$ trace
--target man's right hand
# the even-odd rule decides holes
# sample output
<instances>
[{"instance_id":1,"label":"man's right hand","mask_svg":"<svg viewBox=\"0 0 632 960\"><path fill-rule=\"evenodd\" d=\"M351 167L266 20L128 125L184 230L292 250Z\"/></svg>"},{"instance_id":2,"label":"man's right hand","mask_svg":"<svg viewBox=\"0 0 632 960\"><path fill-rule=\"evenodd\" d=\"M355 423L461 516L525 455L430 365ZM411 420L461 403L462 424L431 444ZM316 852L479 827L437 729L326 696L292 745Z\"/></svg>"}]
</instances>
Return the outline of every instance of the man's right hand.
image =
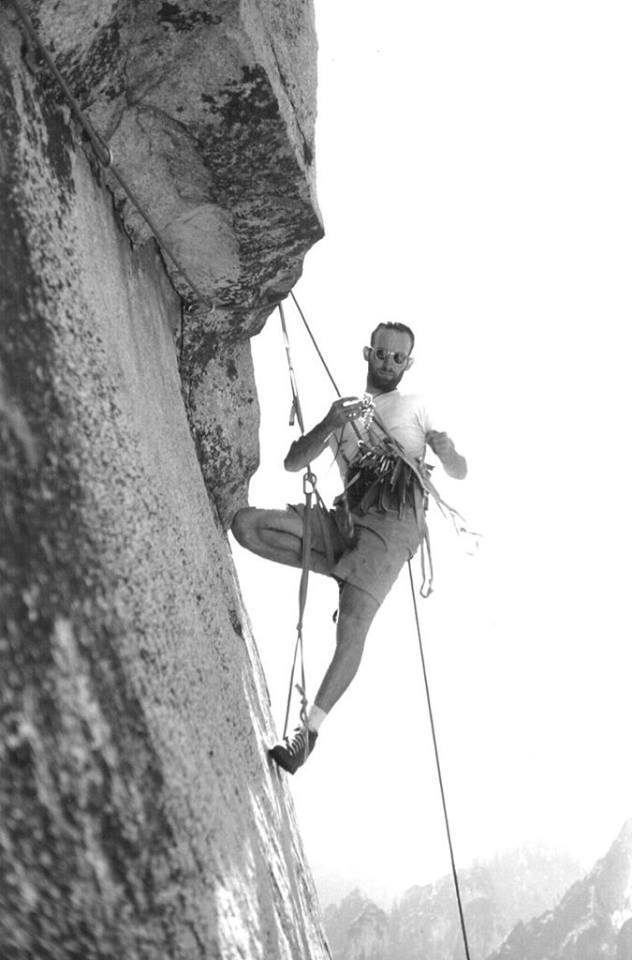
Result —
<instances>
[{"instance_id":1,"label":"man's right hand","mask_svg":"<svg viewBox=\"0 0 632 960\"><path fill-rule=\"evenodd\" d=\"M290 471L296 471L301 469L318 456L324 449L332 433L341 428L346 424L355 420L361 415L363 408L363 401L356 397L343 397L334 402L324 419L311 430L292 444L284 461L285 468Z\"/></svg>"},{"instance_id":2,"label":"man's right hand","mask_svg":"<svg viewBox=\"0 0 632 960\"><path fill-rule=\"evenodd\" d=\"M351 396L341 398L334 402L326 416L325 421L329 429L336 430L342 427L347 423L356 419L362 414L363 408L363 402L360 398Z\"/></svg>"}]
</instances>

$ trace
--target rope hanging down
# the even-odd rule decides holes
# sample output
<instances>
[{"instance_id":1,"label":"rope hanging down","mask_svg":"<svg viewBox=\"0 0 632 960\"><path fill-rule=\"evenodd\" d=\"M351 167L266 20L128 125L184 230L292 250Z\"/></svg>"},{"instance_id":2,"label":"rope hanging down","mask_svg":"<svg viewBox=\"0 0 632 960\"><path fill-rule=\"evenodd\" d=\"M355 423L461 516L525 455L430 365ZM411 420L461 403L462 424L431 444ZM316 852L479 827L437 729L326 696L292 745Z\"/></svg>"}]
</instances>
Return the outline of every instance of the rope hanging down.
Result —
<instances>
[{"instance_id":1,"label":"rope hanging down","mask_svg":"<svg viewBox=\"0 0 632 960\"><path fill-rule=\"evenodd\" d=\"M420 653L428 713L445 826L446 830L452 874L466 960L471 960L467 931L457 870L440 759L426 664L411 561L409 559L408 567L415 622ZM309 556L304 549L299 605L300 609L297 643L295 648L285 721L284 736L287 728L293 680L299 643L301 656L303 712L305 708L305 688L303 654L302 624L306 595L306 586L303 594L303 575L307 581ZM458 533L465 529L458 526L458 520L464 521L458 512L445 503L429 480L426 474L422 476L416 467L415 471L424 490L432 496L444 516L450 516ZM293 403L302 433L304 429L295 375L291 359L288 334L283 309L279 304L285 347L289 366ZM338 397L341 393L293 292L291 296L312 342ZM397 444L408 463L413 465L399 444ZM377 421L380 428L390 437L385 427ZM422 585L422 598L427 598ZM423 563L422 574L425 578ZM305 723L304 713L301 717ZM308 465L308 473L312 475Z\"/></svg>"},{"instance_id":2,"label":"rope hanging down","mask_svg":"<svg viewBox=\"0 0 632 960\"><path fill-rule=\"evenodd\" d=\"M293 291L290 291L290 294L304 325L313 345L322 364L332 384L334 390L339 398L342 396L340 391L315 338Z\"/></svg>"},{"instance_id":3,"label":"rope hanging down","mask_svg":"<svg viewBox=\"0 0 632 960\"><path fill-rule=\"evenodd\" d=\"M297 633L288 691L283 731L284 738L288 729L293 688L297 689L301 698L300 717L303 726L307 729L307 699L304 654L303 625L307 596L311 547L311 528L310 519L313 497L317 497L318 503L323 504L316 486L316 478L308 464L303 479L303 487L305 498L303 522L301 576L299 587L299 611L296 629ZM304 423L294 368L292 361L289 337L283 307L279 304L279 313L289 373L292 396L292 407L290 417L290 426L297 419L302 434L306 433ZM300 684L294 684L297 659L300 665Z\"/></svg>"},{"instance_id":4,"label":"rope hanging down","mask_svg":"<svg viewBox=\"0 0 632 960\"><path fill-rule=\"evenodd\" d=\"M469 946L459 883L449 821L446 798L441 767L431 698L419 616L411 563L409 559L408 567L415 621L423 675L427 706L432 738L435 760L447 837L453 879L466 958L470 960Z\"/></svg>"},{"instance_id":5,"label":"rope hanging down","mask_svg":"<svg viewBox=\"0 0 632 960\"><path fill-rule=\"evenodd\" d=\"M109 170L143 219L147 224L162 250L166 253L195 295L210 310L214 310L214 305L191 279L173 249L122 174L113 162L112 152L109 146L96 130L77 100L67 82L57 67L48 49L41 41L28 15L19 0L10 0L31 45L37 49L62 91L72 111L84 130L92 146L97 159L104 170Z\"/></svg>"}]
</instances>

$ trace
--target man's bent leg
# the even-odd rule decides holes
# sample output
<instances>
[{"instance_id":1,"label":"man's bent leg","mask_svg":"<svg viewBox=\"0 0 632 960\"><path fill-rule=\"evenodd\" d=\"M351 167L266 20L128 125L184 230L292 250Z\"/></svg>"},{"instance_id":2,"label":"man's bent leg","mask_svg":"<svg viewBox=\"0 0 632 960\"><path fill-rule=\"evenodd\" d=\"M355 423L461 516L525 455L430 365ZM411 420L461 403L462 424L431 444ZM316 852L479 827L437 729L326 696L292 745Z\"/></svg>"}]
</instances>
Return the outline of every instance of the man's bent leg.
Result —
<instances>
[{"instance_id":1,"label":"man's bent leg","mask_svg":"<svg viewBox=\"0 0 632 960\"><path fill-rule=\"evenodd\" d=\"M341 592L337 628L336 649L332 660L318 691L314 702L316 707L324 713L328 713L344 693L355 676L361 660L368 631L380 604L365 591L352 584L345 583Z\"/></svg>"},{"instance_id":2,"label":"man's bent leg","mask_svg":"<svg viewBox=\"0 0 632 960\"><path fill-rule=\"evenodd\" d=\"M276 510L247 507L237 511L233 520L231 528L233 534L240 545L263 558L295 567L302 567L303 519L300 514L292 510ZM310 569L316 572L329 574L329 564L324 553L312 545L310 560Z\"/></svg>"}]
</instances>

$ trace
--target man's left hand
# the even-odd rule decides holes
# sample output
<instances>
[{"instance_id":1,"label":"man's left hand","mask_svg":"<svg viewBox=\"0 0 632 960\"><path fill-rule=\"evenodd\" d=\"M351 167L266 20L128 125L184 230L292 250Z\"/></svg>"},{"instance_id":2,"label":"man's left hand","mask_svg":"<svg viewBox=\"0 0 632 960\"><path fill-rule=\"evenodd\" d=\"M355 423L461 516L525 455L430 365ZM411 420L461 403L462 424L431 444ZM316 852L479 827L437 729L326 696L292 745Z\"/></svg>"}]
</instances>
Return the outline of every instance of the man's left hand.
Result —
<instances>
[{"instance_id":1,"label":"man's left hand","mask_svg":"<svg viewBox=\"0 0 632 960\"><path fill-rule=\"evenodd\" d=\"M426 435L426 441L441 462L447 474L451 477L457 479L463 479L467 473L467 464L464 458L456 451L454 443L446 432L431 430Z\"/></svg>"},{"instance_id":2,"label":"man's left hand","mask_svg":"<svg viewBox=\"0 0 632 960\"><path fill-rule=\"evenodd\" d=\"M440 460L449 459L455 451L455 447L453 442L447 433L434 430L430 430L426 435L426 439L430 447Z\"/></svg>"}]
</instances>

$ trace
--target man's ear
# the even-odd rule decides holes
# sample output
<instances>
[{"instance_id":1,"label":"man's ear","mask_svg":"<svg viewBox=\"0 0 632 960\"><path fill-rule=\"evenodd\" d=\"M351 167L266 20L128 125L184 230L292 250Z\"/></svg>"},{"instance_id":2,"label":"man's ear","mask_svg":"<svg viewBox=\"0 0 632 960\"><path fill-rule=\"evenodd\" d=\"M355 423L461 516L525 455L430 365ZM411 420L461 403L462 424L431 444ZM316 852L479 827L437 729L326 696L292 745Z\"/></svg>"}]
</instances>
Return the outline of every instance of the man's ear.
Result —
<instances>
[{"instance_id":1,"label":"man's ear","mask_svg":"<svg viewBox=\"0 0 632 960\"><path fill-rule=\"evenodd\" d=\"M415 358L411 356L412 357L408 357L405 369L409 370L412 365L413 365Z\"/></svg>"},{"instance_id":2,"label":"man's ear","mask_svg":"<svg viewBox=\"0 0 632 960\"><path fill-rule=\"evenodd\" d=\"M364 360L368 362L370 358L371 352L371 351L370 347L364 345L363 350L363 354Z\"/></svg>"}]
</instances>

